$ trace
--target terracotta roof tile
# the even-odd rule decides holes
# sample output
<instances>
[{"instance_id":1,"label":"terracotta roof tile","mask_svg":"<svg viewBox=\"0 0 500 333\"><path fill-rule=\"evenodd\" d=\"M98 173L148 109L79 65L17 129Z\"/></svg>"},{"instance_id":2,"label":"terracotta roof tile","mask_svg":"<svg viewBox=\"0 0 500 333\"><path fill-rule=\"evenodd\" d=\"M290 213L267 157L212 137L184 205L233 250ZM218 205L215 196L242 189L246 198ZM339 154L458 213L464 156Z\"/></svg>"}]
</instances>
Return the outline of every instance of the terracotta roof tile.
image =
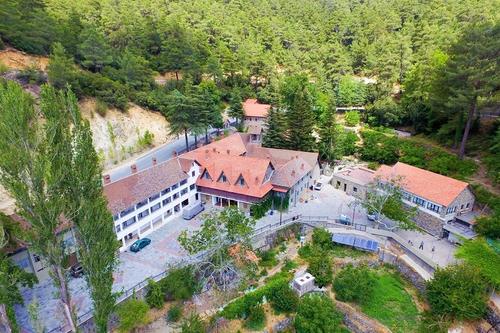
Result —
<instances>
[{"instance_id":1,"label":"terracotta roof tile","mask_svg":"<svg viewBox=\"0 0 500 333\"><path fill-rule=\"evenodd\" d=\"M243 109L246 117L259 117L263 118L267 117L271 105L258 103L259 102L255 99L247 99L243 104Z\"/></svg>"},{"instance_id":2,"label":"terracotta roof tile","mask_svg":"<svg viewBox=\"0 0 500 333\"><path fill-rule=\"evenodd\" d=\"M362 185L366 185L372 182L374 178L375 171L362 167L352 167L354 168L349 168L339 171L333 175L339 176L345 179L350 180Z\"/></svg>"},{"instance_id":3,"label":"terracotta roof tile","mask_svg":"<svg viewBox=\"0 0 500 333\"><path fill-rule=\"evenodd\" d=\"M189 177L184 171L178 158L174 158L133 174L127 177L111 183L104 186L104 194L108 201L108 207L114 215L128 208L150 196L159 192ZM184 160L183 164L187 163Z\"/></svg>"},{"instance_id":4,"label":"terracotta roof tile","mask_svg":"<svg viewBox=\"0 0 500 333\"><path fill-rule=\"evenodd\" d=\"M460 193L468 187L468 183L412 166L404 163L398 162L392 167L384 165L379 168L375 173L375 177L379 177L382 179L388 179L401 178L401 185L404 189L413 194L444 206L447 206L453 202Z\"/></svg>"}]
</instances>

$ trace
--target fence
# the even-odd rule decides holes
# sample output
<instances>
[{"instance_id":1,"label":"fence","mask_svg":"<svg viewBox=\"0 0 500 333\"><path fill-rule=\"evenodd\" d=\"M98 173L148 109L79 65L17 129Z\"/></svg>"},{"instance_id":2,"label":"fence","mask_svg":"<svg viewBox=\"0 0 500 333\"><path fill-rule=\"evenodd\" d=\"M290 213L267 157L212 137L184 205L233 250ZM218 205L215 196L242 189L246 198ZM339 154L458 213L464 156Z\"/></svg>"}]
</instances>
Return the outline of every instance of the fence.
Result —
<instances>
[{"instance_id":1,"label":"fence","mask_svg":"<svg viewBox=\"0 0 500 333\"><path fill-rule=\"evenodd\" d=\"M368 228L366 225L358 224L347 225L340 223L338 219L328 216L311 216L297 215L278 222L274 223L255 229L250 238L254 240L266 234L271 234L277 231L297 223L315 228L319 227L352 229L369 233L378 236L389 238L396 242L404 249L406 253L417 259L419 263L423 265L426 270L434 271L436 265L431 259L420 253L413 251L402 238L393 232L388 230ZM128 289L121 292L117 300L118 305L143 289L148 285L149 280L153 280L157 282L166 276L171 269L183 267L200 260L209 256L210 252L207 251L191 256L184 260L175 263L170 266L164 271L156 275L147 278ZM93 318L93 311L91 310L77 317L77 326L80 327ZM62 326L58 326L47 333L68 333L70 330Z\"/></svg>"}]
</instances>

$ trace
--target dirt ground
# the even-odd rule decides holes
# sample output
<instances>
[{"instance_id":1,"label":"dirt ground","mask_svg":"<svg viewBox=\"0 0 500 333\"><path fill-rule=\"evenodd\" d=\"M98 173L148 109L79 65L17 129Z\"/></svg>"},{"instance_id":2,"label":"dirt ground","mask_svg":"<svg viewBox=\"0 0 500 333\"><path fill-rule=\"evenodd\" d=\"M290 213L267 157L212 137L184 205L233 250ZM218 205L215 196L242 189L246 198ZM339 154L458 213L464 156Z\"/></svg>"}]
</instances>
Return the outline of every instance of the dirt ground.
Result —
<instances>
[{"instance_id":1,"label":"dirt ground","mask_svg":"<svg viewBox=\"0 0 500 333\"><path fill-rule=\"evenodd\" d=\"M105 169L109 168L116 164L122 163L131 158L138 156L142 151L138 149L138 141L144 134L146 130L150 132L154 135L153 146L164 144L172 139L168 133L168 123L161 114L144 109L134 104L130 104L129 109L125 112L112 108L107 110L105 117L101 116L95 112L95 99L91 98L80 101L80 107L83 117L89 120L96 150L100 151L104 158L104 165ZM153 147L147 147L144 149L150 149Z\"/></svg>"},{"instance_id":2,"label":"dirt ground","mask_svg":"<svg viewBox=\"0 0 500 333\"><path fill-rule=\"evenodd\" d=\"M0 62L12 69L24 69L31 66L34 66L44 71L46 69L49 59L46 57L30 55L20 51L10 48L6 48L8 49L0 51Z\"/></svg>"}]
</instances>

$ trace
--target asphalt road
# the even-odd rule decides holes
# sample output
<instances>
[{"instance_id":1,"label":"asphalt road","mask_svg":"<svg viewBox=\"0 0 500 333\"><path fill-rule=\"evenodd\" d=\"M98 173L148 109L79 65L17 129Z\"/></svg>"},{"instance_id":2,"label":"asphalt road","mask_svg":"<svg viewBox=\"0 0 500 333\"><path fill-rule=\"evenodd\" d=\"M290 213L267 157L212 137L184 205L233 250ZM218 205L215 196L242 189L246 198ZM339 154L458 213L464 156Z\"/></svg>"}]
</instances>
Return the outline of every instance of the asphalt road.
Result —
<instances>
[{"instance_id":1,"label":"asphalt road","mask_svg":"<svg viewBox=\"0 0 500 333\"><path fill-rule=\"evenodd\" d=\"M134 163L137 167L137 170L140 171L152 166L152 158L156 156L157 164L172 158L174 151L178 154L185 152L185 138L182 134L178 139L153 149L140 157L132 161L104 173L110 175L112 182L126 177L131 174L131 170L130 166ZM190 149L194 147L194 136L189 134L188 139ZM217 129L210 129L209 134L210 138L213 138L217 134ZM198 142L205 142L205 135L198 135Z\"/></svg>"}]
</instances>

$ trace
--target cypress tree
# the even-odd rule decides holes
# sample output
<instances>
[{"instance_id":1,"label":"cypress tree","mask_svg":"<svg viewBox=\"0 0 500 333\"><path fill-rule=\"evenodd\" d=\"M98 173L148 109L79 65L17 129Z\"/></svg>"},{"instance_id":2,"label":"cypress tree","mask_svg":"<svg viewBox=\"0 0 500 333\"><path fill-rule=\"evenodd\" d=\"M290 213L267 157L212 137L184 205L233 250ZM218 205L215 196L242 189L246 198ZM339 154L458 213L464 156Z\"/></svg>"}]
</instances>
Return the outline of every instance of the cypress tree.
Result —
<instances>
[{"instance_id":1,"label":"cypress tree","mask_svg":"<svg viewBox=\"0 0 500 333\"><path fill-rule=\"evenodd\" d=\"M269 112L266 122L266 126L265 130L262 144L264 147L275 148L286 148L288 143L287 142L287 136L286 138L287 129L286 116L283 111L278 108L272 107Z\"/></svg>"}]
</instances>

